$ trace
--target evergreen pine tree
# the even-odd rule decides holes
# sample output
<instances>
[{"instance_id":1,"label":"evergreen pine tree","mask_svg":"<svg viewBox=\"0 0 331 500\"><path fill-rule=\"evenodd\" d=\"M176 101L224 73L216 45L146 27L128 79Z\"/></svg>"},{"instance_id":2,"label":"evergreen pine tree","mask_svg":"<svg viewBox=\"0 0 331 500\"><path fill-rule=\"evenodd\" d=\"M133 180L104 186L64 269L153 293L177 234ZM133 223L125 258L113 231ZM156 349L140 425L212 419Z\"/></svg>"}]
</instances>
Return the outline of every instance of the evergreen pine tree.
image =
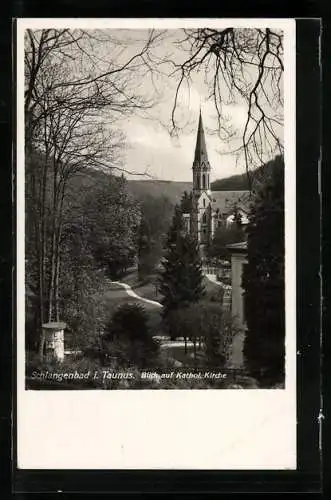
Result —
<instances>
[{"instance_id":1,"label":"evergreen pine tree","mask_svg":"<svg viewBox=\"0 0 331 500\"><path fill-rule=\"evenodd\" d=\"M183 227L183 222L180 208L176 206L172 223L168 235L166 252L163 262L163 270L160 277L160 291L163 296L162 302L163 306L163 317L166 318L169 312L189 305L198 302L202 297L204 293L203 279L201 261L198 248L195 241L191 235L185 234Z\"/></svg>"},{"instance_id":2,"label":"evergreen pine tree","mask_svg":"<svg viewBox=\"0 0 331 500\"><path fill-rule=\"evenodd\" d=\"M270 178L257 194L250 216L250 221L247 227L247 240L248 262L244 269L242 283L245 293L245 313L248 330L244 345L244 356L246 365L251 375L258 379L262 386L269 386L283 381L284 377L285 339L285 311L284 264L284 166L282 157L277 157L273 162Z\"/></svg>"}]
</instances>

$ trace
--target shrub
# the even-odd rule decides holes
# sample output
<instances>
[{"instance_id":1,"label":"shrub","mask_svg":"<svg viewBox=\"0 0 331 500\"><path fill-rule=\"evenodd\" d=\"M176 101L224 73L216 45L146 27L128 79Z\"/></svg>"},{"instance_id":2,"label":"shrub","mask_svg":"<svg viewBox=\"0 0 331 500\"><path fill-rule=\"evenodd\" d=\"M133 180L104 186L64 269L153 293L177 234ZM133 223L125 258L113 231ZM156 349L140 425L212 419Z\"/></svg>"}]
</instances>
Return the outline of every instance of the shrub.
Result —
<instances>
[{"instance_id":1,"label":"shrub","mask_svg":"<svg viewBox=\"0 0 331 500\"><path fill-rule=\"evenodd\" d=\"M114 313L106 328L105 334L103 336L103 344L107 357L112 357L117 359L120 366L126 367L130 367L134 366L140 368L155 363L158 352L158 345L153 341L148 323L148 315L145 309L140 305L135 303L133 304L128 303L118 308Z\"/></svg>"},{"instance_id":2,"label":"shrub","mask_svg":"<svg viewBox=\"0 0 331 500\"><path fill-rule=\"evenodd\" d=\"M63 280L64 285L62 295L62 317L68 326L68 330L66 334L67 343L68 347L76 348L86 352L90 352L100 350L100 339L106 324L108 312L106 306L105 294L108 286L104 272L96 269L91 269L82 267L78 275L68 273Z\"/></svg>"},{"instance_id":3,"label":"shrub","mask_svg":"<svg viewBox=\"0 0 331 500\"><path fill-rule=\"evenodd\" d=\"M194 355L196 359L196 344L203 343L208 366L223 366L226 361L228 351L231 345L234 328L229 314L225 313L220 304L212 302L201 302L182 309L178 309L169 314L168 322L171 338L184 337L185 341L189 339L194 343Z\"/></svg>"}]
</instances>

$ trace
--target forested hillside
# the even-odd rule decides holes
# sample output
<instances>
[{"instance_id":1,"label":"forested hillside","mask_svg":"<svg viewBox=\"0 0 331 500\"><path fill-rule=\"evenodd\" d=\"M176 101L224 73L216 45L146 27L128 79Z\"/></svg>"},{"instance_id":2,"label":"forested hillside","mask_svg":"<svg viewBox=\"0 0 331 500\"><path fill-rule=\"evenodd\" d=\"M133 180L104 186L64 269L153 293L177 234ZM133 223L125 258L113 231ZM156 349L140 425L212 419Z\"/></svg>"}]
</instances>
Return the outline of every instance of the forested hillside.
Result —
<instances>
[{"instance_id":1,"label":"forested hillside","mask_svg":"<svg viewBox=\"0 0 331 500\"><path fill-rule=\"evenodd\" d=\"M192 182L181 182L158 180L128 180L128 188L136 198L140 199L145 197L145 195L150 195L155 197L164 196L168 198L173 204L178 203L184 191L190 192L192 188ZM246 173L234 175L226 178L214 180L211 185L212 191L245 191L250 189L250 187L255 188L257 183L261 182L264 177L268 175L269 169L269 164L258 168L250 172L250 176L249 179Z\"/></svg>"},{"instance_id":2,"label":"forested hillside","mask_svg":"<svg viewBox=\"0 0 331 500\"><path fill-rule=\"evenodd\" d=\"M171 204L179 203L182 196L185 191L190 192L192 188L192 182L181 182L161 180L149 180L127 180L127 185L128 189L135 199L140 201L151 196L154 198L168 198ZM83 192L90 189L93 185L107 182L108 174L104 171L92 169L83 173L79 173L70 179L71 188L77 197L82 196ZM246 173L215 180L211 185L213 191L245 191L249 189L249 180L247 174ZM250 173L250 179L253 186L269 173L269 163L263 166Z\"/></svg>"},{"instance_id":3,"label":"forested hillside","mask_svg":"<svg viewBox=\"0 0 331 500\"><path fill-rule=\"evenodd\" d=\"M252 187L254 188L256 184L262 181L265 176L269 175L270 163L269 163L254 170L249 173L249 178L246 173L234 175L223 179L219 179L212 182L211 187L213 191L243 191L248 190Z\"/></svg>"},{"instance_id":4,"label":"forested hillside","mask_svg":"<svg viewBox=\"0 0 331 500\"><path fill-rule=\"evenodd\" d=\"M139 199L143 199L147 195L155 197L166 197L174 204L179 202L184 191L190 191L192 188L192 182L180 182L160 180L128 180L128 187L135 198Z\"/></svg>"}]
</instances>

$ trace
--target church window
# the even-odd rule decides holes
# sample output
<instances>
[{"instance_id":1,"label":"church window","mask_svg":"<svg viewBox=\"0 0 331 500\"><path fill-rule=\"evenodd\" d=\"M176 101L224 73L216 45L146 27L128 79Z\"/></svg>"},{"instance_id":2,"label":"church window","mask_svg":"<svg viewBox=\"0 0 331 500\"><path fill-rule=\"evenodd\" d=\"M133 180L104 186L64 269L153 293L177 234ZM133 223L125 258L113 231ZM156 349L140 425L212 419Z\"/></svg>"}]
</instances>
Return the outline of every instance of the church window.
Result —
<instances>
[{"instance_id":1,"label":"church window","mask_svg":"<svg viewBox=\"0 0 331 500\"><path fill-rule=\"evenodd\" d=\"M200 177L201 176L197 175L197 186L199 190L200 188Z\"/></svg>"},{"instance_id":2,"label":"church window","mask_svg":"<svg viewBox=\"0 0 331 500\"><path fill-rule=\"evenodd\" d=\"M203 189L206 189L206 177L204 173L202 177L203 185Z\"/></svg>"},{"instance_id":3,"label":"church window","mask_svg":"<svg viewBox=\"0 0 331 500\"><path fill-rule=\"evenodd\" d=\"M203 199L203 207L205 207L205 199Z\"/></svg>"},{"instance_id":4,"label":"church window","mask_svg":"<svg viewBox=\"0 0 331 500\"><path fill-rule=\"evenodd\" d=\"M202 219L203 224L206 224L207 220L206 213L204 213Z\"/></svg>"}]
</instances>

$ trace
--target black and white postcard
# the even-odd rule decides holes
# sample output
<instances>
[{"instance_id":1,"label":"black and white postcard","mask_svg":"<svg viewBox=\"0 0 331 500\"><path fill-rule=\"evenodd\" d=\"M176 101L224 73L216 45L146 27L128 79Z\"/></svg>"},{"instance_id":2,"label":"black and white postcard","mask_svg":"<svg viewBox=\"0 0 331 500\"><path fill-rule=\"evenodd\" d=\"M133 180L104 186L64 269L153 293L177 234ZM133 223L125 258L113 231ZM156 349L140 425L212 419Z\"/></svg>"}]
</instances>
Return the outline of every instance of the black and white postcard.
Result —
<instances>
[{"instance_id":1,"label":"black and white postcard","mask_svg":"<svg viewBox=\"0 0 331 500\"><path fill-rule=\"evenodd\" d=\"M296 353L295 174L295 20L280 19L18 19L17 24L17 318L18 468L41 469L296 469Z\"/></svg>"}]
</instances>

